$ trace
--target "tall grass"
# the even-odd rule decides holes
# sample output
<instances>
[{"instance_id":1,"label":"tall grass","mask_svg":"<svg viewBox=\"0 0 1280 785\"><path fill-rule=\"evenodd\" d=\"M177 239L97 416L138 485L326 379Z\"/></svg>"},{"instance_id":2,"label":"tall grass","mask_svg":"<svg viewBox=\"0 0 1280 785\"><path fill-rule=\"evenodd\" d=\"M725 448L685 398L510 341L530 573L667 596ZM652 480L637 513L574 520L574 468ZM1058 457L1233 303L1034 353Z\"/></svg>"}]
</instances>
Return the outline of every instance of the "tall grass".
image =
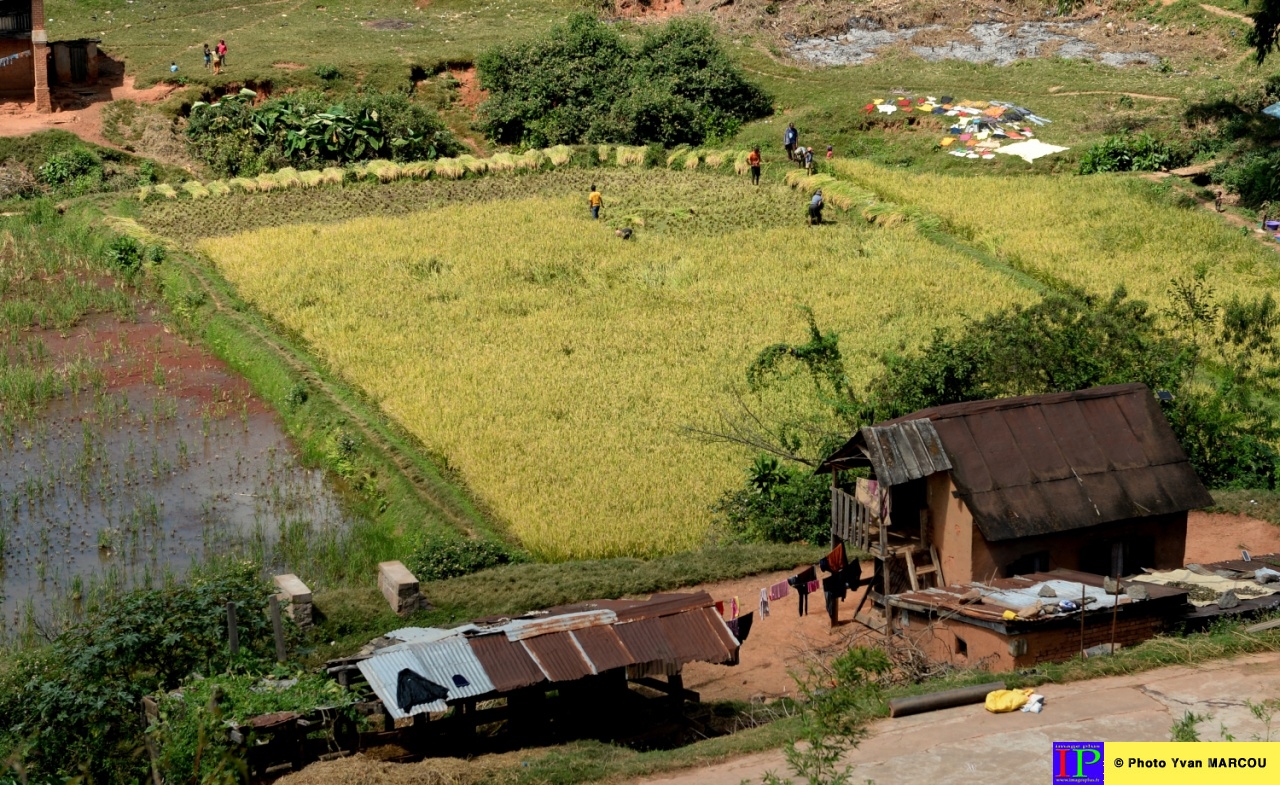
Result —
<instances>
[{"instance_id":1,"label":"tall grass","mask_svg":"<svg viewBox=\"0 0 1280 785\"><path fill-rule=\"evenodd\" d=\"M668 203L651 208L607 190L605 220L641 226L637 242L622 243L588 218L581 194L455 205L402 219L356 219L344 224L264 229L201 244L241 293L306 341L449 464L533 552L553 559L671 553L702 545L708 533L710 503L740 480L744 451L691 437L684 426L719 427L750 360L765 345L803 334L798 305L811 306L824 328L837 330L854 379L868 379L883 351L914 345L938 327L1032 296L1006 279L920 237L908 226L880 231L852 218L817 230L803 227L803 198L777 187L753 188L741 180L707 177L696 180L697 204ZM800 378L768 402L782 412L796 410L810 397ZM649 231L677 208L690 224L679 232ZM721 207L746 221L722 225L698 215Z\"/></svg>"}]
</instances>

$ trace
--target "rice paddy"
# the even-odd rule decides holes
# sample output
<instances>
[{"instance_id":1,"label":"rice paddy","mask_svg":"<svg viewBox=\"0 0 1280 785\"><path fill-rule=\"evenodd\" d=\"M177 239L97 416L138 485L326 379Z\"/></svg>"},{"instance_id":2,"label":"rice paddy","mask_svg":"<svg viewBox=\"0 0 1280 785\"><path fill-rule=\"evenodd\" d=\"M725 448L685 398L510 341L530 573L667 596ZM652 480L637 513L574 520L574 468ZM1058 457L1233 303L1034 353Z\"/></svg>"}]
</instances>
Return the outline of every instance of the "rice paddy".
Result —
<instances>
[{"instance_id":1,"label":"rice paddy","mask_svg":"<svg viewBox=\"0 0 1280 785\"><path fill-rule=\"evenodd\" d=\"M804 335L801 307L811 308L822 327L838 331L852 378L864 382L877 370L881 353L915 345L937 327L1035 296L1016 283L922 237L909 225L875 228L855 214L834 214L835 224L810 229L803 222L805 196L780 186L751 187L744 178L645 170L563 173L555 189L515 176L483 187L508 191L484 202L461 200L402 216L372 216L337 223L276 226L205 240L199 245L246 298L307 342L321 358L368 394L460 475L471 491L536 555L551 559L672 553L704 545L711 530L710 504L740 480L748 455L740 448L691 436L687 426L716 430L743 387L746 366L763 346ZM602 222L591 222L584 205L588 178L599 180L606 199ZM804 397L780 393L772 407L796 407ZM622 242L611 229L625 223L637 231L635 239Z\"/></svg>"},{"instance_id":2,"label":"rice paddy","mask_svg":"<svg viewBox=\"0 0 1280 785\"><path fill-rule=\"evenodd\" d=\"M1251 299L1273 290L1280 281L1280 257L1247 234L1231 228L1199 206L1180 207L1162 193L1164 185L1124 175L984 177L963 177L902 172L856 161L842 161L835 166L840 176L895 202L915 205L944 219L956 233L1019 269L1045 279L1054 279L1096 294L1107 294L1120 285L1158 308L1167 305L1170 281L1203 268L1219 300L1235 295Z\"/></svg>"}]
</instances>

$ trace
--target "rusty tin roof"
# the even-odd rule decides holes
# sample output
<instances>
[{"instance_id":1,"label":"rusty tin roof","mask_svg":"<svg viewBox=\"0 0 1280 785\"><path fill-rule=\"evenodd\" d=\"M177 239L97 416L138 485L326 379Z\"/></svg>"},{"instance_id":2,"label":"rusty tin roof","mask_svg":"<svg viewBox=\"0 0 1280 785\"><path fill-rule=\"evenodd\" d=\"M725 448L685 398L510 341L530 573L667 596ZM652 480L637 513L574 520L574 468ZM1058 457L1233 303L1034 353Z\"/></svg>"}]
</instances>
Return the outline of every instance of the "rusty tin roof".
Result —
<instances>
[{"instance_id":1,"label":"rusty tin roof","mask_svg":"<svg viewBox=\"0 0 1280 785\"><path fill-rule=\"evenodd\" d=\"M526 650L546 675L549 681L556 682L572 681L595 674L595 670L571 632L557 632L526 639L523 643Z\"/></svg>"},{"instance_id":2,"label":"rusty tin roof","mask_svg":"<svg viewBox=\"0 0 1280 785\"><path fill-rule=\"evenodd\" d=\"M469 641L472 650L485 669L498 692L505 692L533 685L545 680L546 676L521 643L509 641L504 634L488 634L471 637Z\"/></svg>"},{"instance_id":3,"label":"rusty tin roof","mask_svg":"<svg viewBox=\"0 0 1280 785\"><path fill-rule=\"evenodd\" d=\"M918 478L925 467L914 445L910 451L915 463L905 458L904 444L910 441L902 425L928 419L941 442L953 482L986 540L995 541L1059 532L1124 520L1181 512L1211 504L1212 499L1187 460L1153 394L1142 384L1125 384L1064 393L955 404L927 409L862 430L824 463L819 471L869 465L888 485ZM893 461L885 458L885 440L897 450Z\"/></svg>"}]
</instances>

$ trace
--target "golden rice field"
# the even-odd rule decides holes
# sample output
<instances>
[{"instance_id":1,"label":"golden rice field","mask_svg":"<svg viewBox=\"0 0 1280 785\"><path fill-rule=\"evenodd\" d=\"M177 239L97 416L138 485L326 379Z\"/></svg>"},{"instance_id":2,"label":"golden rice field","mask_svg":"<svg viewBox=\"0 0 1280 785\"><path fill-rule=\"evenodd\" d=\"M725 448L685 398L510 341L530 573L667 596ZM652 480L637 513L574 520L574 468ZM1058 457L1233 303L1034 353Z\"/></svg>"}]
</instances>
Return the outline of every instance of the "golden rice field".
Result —
<instances>
[{"instance_id":1,"label":"golden rice field","mask_svg":"<svg viewBox=\"0 0 1280 785\"><path fill-rule=\"evenodd\" d=\"M744 180L699 175L690 192L717 209L751 212L782 201L792 211L780 221L689 223L668 232L649 219L630 243L587 216L583 191L509 196L487 202L454 203L403 216L365 217L338 223L270 227L201 241L200 246L247 299L308 341L315 352L362 389L448 463L533 553L552 559L669 553L700 546L709 534L711 503L740 480L749 456L740 448L693 438L684 426L717 427L756 352L772 342L805 338L798 306L811 306L823 328L837 330L854 379L865 380L876 371L880 352L916 345L938 327L1034 296L999 274L924 239L908 225L877 229L850 215L819 229L802 225L804 197L774 186L754 190ZM605 217L645 213L608 189Z\"/></svg>"},{"instance_id":2,"label":"golden rice field","mask_svg":"<svg viewBox=\"0 0 1280 785\"><path fill-rule=\"evenodd\" d=\"M1280 280L1280 256L1200 207L1181 208L1153 195L1154 183L1126 175L996 177L992 176L954 177L889 170L856 160L837 163L839 174L891 201L919 206L947 220L972 242L1023 269L1041 271L1097 294L1107 294L1122 283L1132 295L1163 307L1170 281L1203 266L1219 300L1235 295L1252 298L1275 289Z\"/></svg>"}]
</instances>

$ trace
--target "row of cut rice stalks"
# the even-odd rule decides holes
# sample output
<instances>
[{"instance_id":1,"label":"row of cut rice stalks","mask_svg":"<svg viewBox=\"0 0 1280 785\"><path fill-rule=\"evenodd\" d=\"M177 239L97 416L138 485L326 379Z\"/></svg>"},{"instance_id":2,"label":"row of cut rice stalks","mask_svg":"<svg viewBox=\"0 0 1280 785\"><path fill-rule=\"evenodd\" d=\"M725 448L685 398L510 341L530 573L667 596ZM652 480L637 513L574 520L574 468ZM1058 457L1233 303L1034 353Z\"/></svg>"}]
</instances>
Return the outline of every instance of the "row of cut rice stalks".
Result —
<instances>
[{"instance_id":1,"label":"row of cut rice stalks","mask_svg":"<svg viewBox=\"0 0 1280 785\"><path fill-rule=\"evenodd\" d=\"M458 157L406 163L378 160L316 170L299 170L289 167L255 177L239 177L205 182L193 180L176 185L164 184L142 186L137 193L139 201L187 197L195 199L247 193L368 181L389 182L404 179L440 179L457 180L494 173L541 170L575 165L625 167L661 166L664 158L668 169L731 171L740 175L749 172L746 150L705 150L682 147L658 155L653 148L641 146L559 146L519 153L500 152L486 159L464 154Z\"/></svg>"},{"instance_id":2,"label":"row of cut rice stalks","mask_svg":"<svg viewBox=\"0 0 1280 785\"><path fill-rule=\"evenodd\" d=\"M913 206L903 206L881 199L877 194L863 189L851 182L826 173L809 173L803 169L797 169L786 174L785 181L790 187L811 194L821 188L826 203L847 212L856 209L863 218L870 223L885 226L907 223L915 224L923 229L933 228L937 222L936 218Z\"/></svg>"}]
</instances>

